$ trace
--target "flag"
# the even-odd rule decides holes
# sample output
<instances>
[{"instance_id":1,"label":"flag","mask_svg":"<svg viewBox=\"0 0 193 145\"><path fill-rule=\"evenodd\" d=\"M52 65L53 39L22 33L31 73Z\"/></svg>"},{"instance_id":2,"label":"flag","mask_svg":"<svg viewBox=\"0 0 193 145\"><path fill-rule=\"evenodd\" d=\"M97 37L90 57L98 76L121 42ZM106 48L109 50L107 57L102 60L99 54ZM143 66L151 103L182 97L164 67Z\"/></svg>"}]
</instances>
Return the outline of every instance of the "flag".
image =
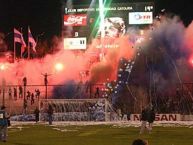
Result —
<instances>
[{"instance_id":1,"label":"flag","mask_svg":"<svg viewBox=\"0 0 193 145\"><path fill-rule=\"evenodd\" d=\"M28 43L31 43L33 51L36 52L36 49L35 48L37 44L33 37L31 33L30 28L28 28Z\"/></svg>"},{"instance_id":2,"label":"flag","mask_svg":"<svg viewBox=\"0 0 193 145\"><path fill-rule=\"evenodd\" d=\"M14 43L17 42L21 44L22 45L21 47L21 51L23 54L24 50L25 46L26 48L26 44L23 38L23 34L21 32L14 28Z\"/></svg>"}]
</instances>

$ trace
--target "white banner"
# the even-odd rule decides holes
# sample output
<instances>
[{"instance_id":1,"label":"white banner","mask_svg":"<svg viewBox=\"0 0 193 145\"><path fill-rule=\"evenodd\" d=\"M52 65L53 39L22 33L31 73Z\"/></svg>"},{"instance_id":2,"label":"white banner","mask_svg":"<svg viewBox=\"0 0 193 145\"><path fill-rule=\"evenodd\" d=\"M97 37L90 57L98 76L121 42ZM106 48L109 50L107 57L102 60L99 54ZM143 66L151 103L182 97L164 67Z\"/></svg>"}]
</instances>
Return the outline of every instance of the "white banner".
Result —
<instances>
[{"instance_id":1,"label":"white banner","mask_svg":"<svg viewBox=\"0 0 193 145\"><path fill-rule=\"evenodd\" d=\"M130 12L129 15L129 24L152 24L153 22L153 12Z\"/></svg>"},{"instance_id":2,"label":"white banner","mask_svg":"<svg viewBox=\"0 0 193 145\"><path fill-rule=\"evenodd\" d=\"M81 37L77 38L64 38L64 49L75 50L82 49L86 49L87 44L86 37Z\"/></svg>"}]
</instances>

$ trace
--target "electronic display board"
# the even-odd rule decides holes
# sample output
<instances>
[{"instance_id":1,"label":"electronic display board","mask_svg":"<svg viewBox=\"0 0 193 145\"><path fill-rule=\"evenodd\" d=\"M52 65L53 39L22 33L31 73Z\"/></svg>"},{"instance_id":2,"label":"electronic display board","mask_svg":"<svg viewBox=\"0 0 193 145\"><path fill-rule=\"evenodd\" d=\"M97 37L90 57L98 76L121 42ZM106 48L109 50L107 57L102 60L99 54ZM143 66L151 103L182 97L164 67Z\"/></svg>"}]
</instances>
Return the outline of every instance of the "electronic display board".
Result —
<instances>
[{"instance_id":1,"label":"electronic display board","mask_svg":"<svg viewBox=\"0 0 193 145\"><path fill-rule=\"evenodd\" d=\"M101 21L100 9L98 5L93 5L91 6L87 5L83 5L65 6L63 12L63 31L64 43L68 43L65 47L65 49L80 49L86 49L85 46L91 42L93 38L100 38L102 34L106 37L114 38L122 36L126 34L128 28L134 25L148 25L153 23L154 3L150 2L140 2L136 3L113 3L107 6L104 6L103 12L104 14L104 19L102 24Z\"/></svg>"}]
</instances>

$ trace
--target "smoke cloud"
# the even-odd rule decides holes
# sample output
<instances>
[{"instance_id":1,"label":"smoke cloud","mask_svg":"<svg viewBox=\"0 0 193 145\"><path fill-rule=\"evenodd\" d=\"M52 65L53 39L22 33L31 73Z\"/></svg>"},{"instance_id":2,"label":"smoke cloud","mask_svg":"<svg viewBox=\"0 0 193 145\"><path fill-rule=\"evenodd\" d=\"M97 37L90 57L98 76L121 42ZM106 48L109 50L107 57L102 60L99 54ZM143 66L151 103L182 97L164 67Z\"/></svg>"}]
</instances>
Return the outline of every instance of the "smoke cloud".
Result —
<instances>
[{"instance_id":1,"label":"smoke cloud","mask_svg":"<svg viewBox=\"0 0 193 145\"><path fill-rule=\"evenodd\" d=\"M148 69L151 68L153 73L154 82L157 86L158 91L167 90L172 85L186 81L192 82L193 78L191 77L192 69L189 64L189 58L191 57L193 49L193 42L191 41L193 37L193 22L186 29L185 27L178 17L169 18L165 17L159 21L155 20L153 27L145 31L143 35L143 42L134 44L131 40L131 31L125 36L114 39L95 39L85 52L80 52L77 54L72 51L64 50L62 42L58 39L54 41L53 49L59 50L53 54L49 54L40 59L24 60L17 61L14 63L4 63L2 59L1 65L0 78L1 80L5 78L7 85L22 85L22 79L27 76L28 84L35 85L44 85L44 75L45 73L49 74L48 81L49 85L67 85L72 86L79 83L80 81L94 83L103 83L107 81L113 81L117 79L118 66L120 58L133 59L137 52L137 48L141 48L141 55L139 56L135 66L131 73L135 73L136 76L139 75L140 81L147 81ZM66 90L60 91L58 93L57 89L54 89L55 94L68 93L69 89L72 94L76 88L72 87L66 87ZM96 47L100 41L102 44L101 49ZM113 46L112 48L108 48L109 41ZM138 82L138 84L148 84L144 83ZM142 56L148 59L141 59ZM144 66L139 65L140 61ZM136 66L145 67L143 69ZM81 74L86 71L85 75ZM145 62L141 60L147 60ZM55 66L61 66L58 68ZM73 95L68 95L72 97Z\"/></svg>"}]
</instances>

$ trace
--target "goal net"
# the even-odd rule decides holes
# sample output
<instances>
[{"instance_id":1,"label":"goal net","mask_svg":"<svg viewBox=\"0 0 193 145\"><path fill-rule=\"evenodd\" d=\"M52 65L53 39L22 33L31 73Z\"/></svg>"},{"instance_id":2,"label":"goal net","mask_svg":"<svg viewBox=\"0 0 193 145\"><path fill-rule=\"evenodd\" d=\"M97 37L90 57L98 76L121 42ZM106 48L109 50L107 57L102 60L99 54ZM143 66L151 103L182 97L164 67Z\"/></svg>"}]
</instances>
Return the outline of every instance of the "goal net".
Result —
<instances>
[{"instance_id":1,"label":"goal net","mask_svg":"<svg viewBox=\"0 0 193 145\"><path fill-rule=\"evenodd\" d=\"M45 121L48 120L48 106L51 106L53 110L53 120L56 121L111 121L116 119L117 117L117 113L114 112L108 100L104 99L43 99L39 101L40 115L40 119L41 121Z\"/></svg>"}]
</instances>

